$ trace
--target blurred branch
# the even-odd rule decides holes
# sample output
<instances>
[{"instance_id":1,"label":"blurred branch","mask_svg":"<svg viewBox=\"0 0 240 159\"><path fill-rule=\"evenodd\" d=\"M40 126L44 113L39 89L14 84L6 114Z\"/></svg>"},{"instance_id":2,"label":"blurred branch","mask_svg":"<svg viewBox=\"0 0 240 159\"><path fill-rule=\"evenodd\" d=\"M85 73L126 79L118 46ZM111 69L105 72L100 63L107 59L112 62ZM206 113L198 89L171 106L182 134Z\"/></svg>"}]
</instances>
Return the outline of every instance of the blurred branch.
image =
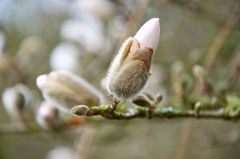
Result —
<instances>
[{"instance_id":1,"label":"blurred branch","mask_svg":"<svg viewBox=\"0 0 240 159\"><path fill-rule=\"evenodd\" d=\"M192 125L193 120L187 120L187 121L183 123L183 126L180 133L180 137L179 146L178 146L176 155L175 159L184 159L185 154L188 141L190 132Z\"/></svg>"},{"instance_id":2,"label":"blurred branch","mask_svg":"<svg viewBox=\"0 0 240 159\"><path fill-rule=\"evenodd\" d=\"M146 0L142 1L136 1L136 3L129 16L129 19L126 25L124 30L123 31L122 35L120 35L119 40L119 44L121 44L123 40L127 38L129 35L133 35L136 32L138 25L143 18L147 8L149 4L149 1L151 0Z\"/></svg>"},{"instance_id":3,"label":"blurred branch","mask_svg":"<svg viewBox=\"0 0 240 159\"><path fill-rule=\"evenodd\" d=\"M93 141L97 131L97 128L93 126L87 125L86 124L83 128L82 134L79 138L79 141L77 141L76 145L77 153L76 151L77 155L76 153L78 159L87 159L89 154L89 152L93 143Z\"/></svg>"},{"instance_id":4,"label":"blurred branch","mask_svg":"<svg viewBox=\"0 0 240 159\"><path fill-rule=\"evenodd\" d=\"M227 19L224 25L217 34L214 39L211 46L210 47L207 53L207 56L205 60L205 64L207 72L210 70L221 47L227 37L237 22L239 18L240 14L239 6L237 5L236 5L231 14Z\"/></svg>"},{"instance_id":5,"label":"blurred branch","mask_svg":"<svg viewBox=\"0 0 240 159\"><path fill-rule=\"evenodd\" d=\"M234 55L233 55L230 67L230 70L228 78L228 85L225 91L227 91L233 88L235 85L239 78L240 72L240 42L234 51Z\"/></svg>"},{"instance_id":6,"label":"blurred branch","mask_svg":"<svg viewBox=\"0 0 240 159\"><path fill-rule=\"evenodd\" d=\"M110 105L106 105L94 106L90 107L83 105L77 106L72 109L72 113L79 116L95 116L99 115L107 119L116 120L124 120L136 118L149 118L149 116L155 118L187 118L218 119L233 120L240 119L240 111L236 110L237 111L228 111L223 108L216 110L200 110L200 108L199 107L194 110L193 109L189 109L169 107L157 107L149 111L149 108L143 107L136 107L136 109L132 110L121 110L123 105L122 104L118 104L116 110L112 111L112 107Z\"/></svg>"},{"instance_id":7,"label":"blurred branch","mask_svg":"<svg viewBox=\"0 0 240 159\"><path fill-rule=\"evenodd\" d=\"M119 48L122 44L122 40L123 42L129 35L133 35L133 34L138 26L138 25L144 16L144 15L149 3L149 0L144 0L146 1L141 1L137 2L131 12L128 17L129 18L123 29L122 33L116 41L116 43L113 50L114 53L118 52Z\"/></svg>"},{"instance_id":8,"label":"blurred branch","mask_svg":"<svg viewBox=\"0 0 240 159\"><path fill-rule=\"evenodd\" d=\"M206 74L210 71L219 51L225 40L237 22L239 18L239 14L240 14L238 5L236 5L233 10L231 14L227 19L225 23L215 37L207 53L207 56L205 60ZM185 122L180 137L180 145L177 151L176 158L177 159L183 159L185 155L187 143L188 141L188 137L190 133L192 124L192 120L188 120L188 122ZM205 81L199 80L198 80L193 90L193 94L194 96L198 96L202 94L203 93L204 85L206 88L207 84ZM221 113L216 116L216 114L213 114L212 118L220 118L224 114L223 118L227 118L231 120L232 116L229 116L224 113L222 115ZM202 111L202 118L206 117ZM234 114L239 117L239 115ZM212 115L207 117L208 118Z\"/></svg>"},{"instance_id":9,"label":"blurred branch","mask_svg":"<svg viewBox=\"0 0 240 159\"><path fill-rule=\"evenodd\" d=\"M153 106L149 107L144 107L136 106L135 109L130 108L128 109L123 105L120 102L113 111L112 105L107 105L93 106L89 107L85 105L81 105L77 106L72 109L72 113L78 116L95 116L99 115L107 119L114 120L127 120L137 118L149 118L147 119L156 118L170 118L174 119L181 118L185 118L208 119L213 119L232 120L236 120L240 119L240 109L229 109L229 107L219 109L215 110L206 110L206 107L203 111L199 106L194 109L179 108L175 108L170 106L166 107L157 107L153 108ZM39 127L29 129L20 124L8 124L4 125L0 125L0 135L18 135L25 134L48 133L59 133L65 131L71 131L74 126L66 126L59 129L46 130ZM202 106L203 109L206 106Z\"/></svg>"},{"instance_id":10,"label":"blurred branch","mask_svg":"<svg viewBox=\"0 0 240 159\"><path fill-rule=\"evenodd\" d=\"M0 135L12 135L27 134L41 133L44 132L51 132L53 131L45 130L40 128L32 129L28 129L24 126L21 124L6 124L4 125L0 125Z\"/></svg>"},{"instance_id":11,"label":"blurred branch","mask_svg":"<svg viewBox=\"0 0 240 159\"><path fill-rule=\"evenodd\" d=\"M43 133L60 133L60 132L72 130L73 129L69 129L69 126L66 130L66 127L59 129L53 130L55 129L49 130L43 129L39 127L35 128L32 128L30 129L21 124L1 124L0 127L0 136L3 135L21 135L26 134L26 135L30 134Z\"/></svg>"},{"instance_id":12,"label":"blurred branch","mask_svg":"<svg viewBox=\"0 0 240 159\"><path fill-rule=\"evenodd\" d=\"M168 0L170 3L178 5L188 10L192 13L201 17L206 18L209 20L214 22L218 24L218 25L222 25L225 21L223 17L228 17L230 13L223 12L218 10L219 9L210 8L209 9L208 4L203 4L205 3L201 1L191 0ZM238 5L240 4L235 4Z\"/></svg>"}]
</instances>

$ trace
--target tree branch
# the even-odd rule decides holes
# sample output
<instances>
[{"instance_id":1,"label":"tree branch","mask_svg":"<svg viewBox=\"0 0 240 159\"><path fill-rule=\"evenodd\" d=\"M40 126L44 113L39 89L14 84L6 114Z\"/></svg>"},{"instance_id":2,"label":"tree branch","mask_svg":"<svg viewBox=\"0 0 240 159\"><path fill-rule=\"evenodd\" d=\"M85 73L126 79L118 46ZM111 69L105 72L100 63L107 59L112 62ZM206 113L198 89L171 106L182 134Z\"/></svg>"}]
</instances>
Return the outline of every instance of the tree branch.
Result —
<instances>
[{"instance_id":1,"label":"tree branch","mask_svg":"<svg viewBox=\"0 0 240 159\"><path fill-rule=\"evenodd\" d=\"M146 107L136 107L136 109L122 110L121 111L122 104L118 104L118 105L115 111L111 112L111 108L109 105L105 105L89 107L84 105L77 106L72 109L72 113L78 116L94 116L99 115L105 118L109 119L124 120L136 118L148 118L150 112L152 118L195 118L214 119L218 119L233 120L240 119L240 112L238 111L226 111L222 108L217 110L202 110L196 109L198 110L180 108L168 107L158 107L154 108L151 112L148 111L150 110Z\"/></svg>"},{"instance_id":2,"label":"tree branch","mask_svg":"<svg viewBox=\"0 0 240 159\"><path fill-rule=\"evenodd\" d=\"M71 126L66 127L68 126L66 126L60 129L52 130L54 129L50 130L43 129L39 127L33 128L30 129L21 125L17 124L1 124L0 127L0 136L5 135L25 135L41 133L58 133L68 131L74 130L72 129L75 127Z\"/></svg>"}]
</instances>

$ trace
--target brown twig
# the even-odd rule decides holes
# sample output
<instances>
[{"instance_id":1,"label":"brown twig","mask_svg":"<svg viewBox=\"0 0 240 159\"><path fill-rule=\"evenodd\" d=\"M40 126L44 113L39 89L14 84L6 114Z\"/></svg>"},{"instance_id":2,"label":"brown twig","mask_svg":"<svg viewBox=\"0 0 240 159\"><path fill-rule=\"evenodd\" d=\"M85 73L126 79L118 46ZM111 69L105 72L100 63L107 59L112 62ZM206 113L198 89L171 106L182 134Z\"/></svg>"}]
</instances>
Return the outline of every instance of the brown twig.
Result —
<instances>
[{"instance_id":1,"label":"brown twig","mask_svg":"<svg viewBox=\"0 0 240 159\"><path fill-rule=\"evenodd\" d=\"M193 120L188 120L184 122L183 125L183 126L180 133L180 140L176 155L175 159L183 159L185 155L187 143L188 141L188 139L190 132L189 130L191 129L192 121Z\"/></svg>"},{"instance_id":2,"label":"brown twig","mask_svg":"<svg viewBox=\"0 0 240 159\"><path fill-rule=\"evenodd\" d=\"M208 51L207 56L205 61L206 73L208 73L212 67L212 66L219 51L223 43L238 20L239 16L239 8L240 7L236 6L226 21L224 25L217 34L213 41L213 42ZM180 142L178 150L177 149L176 159L183 159L185 154L188 138L189 135L191 130L192 120L188 120L188 122L185 122L180 136ZM201 81L198 81L193 90L193 94L194 96L198 96L202 93L204 85L205 84Z\"/></svg>"},{"instance_id":3,"label":"brown twig","mask_svg":"<svg viewBox=\"0 0 240 159\"><path fill-rule=\"evenodd\" d=\"M186 118L207 119L230 120L232 121L240 119L240 111L236 111L227 112L221 109L219 110L199 110L197 114L195 110L178 109L171 107L160 107L153 110L152 111L152 118L169 118L173 119ZM127 120L137 118L146 118L146 120L149 116L149 109L145 107L139 107L134 111L125 111L123 112L116 110L112 112L108 110L111 109L109 105L100 105L102 106L97 106L89 107L83 114L82 110L78 111L78 108L79 110L81 106L76 106L78 107L74 109L73 113L76 115L81 116L85 115L86 116L95 116L99 115L107 119L114 120ZM39 128L32 129L28 129L21 127L18 125L1 125L0 128L0 135L21 135L25 134L48 133L59 133L63 131L69 131L74 130L70 128L76 128L74 127L65 127L61 129L57 130L46 130Z\"/></svg>"},{"instance_id":4,"label":"brown twig","mask_svg":"<svg viewBox=\"0 0 240 159\"><path fill-rule=\"evenodd\" d=\"M159 108L155 108L152 112L152 117L155 118L187 118L208 119L218 119L231 120L235 120L240 119L240 111L226 112L226 111L222 109L216 110L199 110L197 114L196 111L191 109L187 110L183 108L179 109L171 107L157 107ZM137 107L136 110L123 111L123 113L120 109L122 108L116 108L118 109L113 112L109 111L111 109L110 105L93 106L86 108L88 106L82 105L84 106L79 105L81 106L77 106L72 109L72 113L78 116L95 116L99 115L107 119L114 120L125 120L137 118L148 118L149 109L145 107ZM82 106L84 108L84 112L82 108Z\"/></svg>"},{"instance_id":5,"label":"brown twig","mask_svg":"<svg viewBox=\"0 0 240 159\"><path fill-rule=\"evenodd\" d=\"M76 154L77 159L87 159L89 154L90 149L97 130L95 127L89 125L85 125L83 128L83 130L82 134L79 139L79 140L76 144L77 153Z\"/></svg>"},{"instance_id":6,"label":"brown twig","mask_svg":"<svg viewBox=\"0 0 240 159\"><path fill-rule=\"evenodd\" d=\"M212 67L213 64L217 55L218 54L221 47L227 37L237 22L239 18L240 14L239 7L240 6L236 5L231 14L226 21L224 25L217 34L214 39L211 46L210 47L207 53L207 56L205 60L205 66L208 73Z\"/></svg>"},{"instance_id":7,"label":"brown twig","mask_svg":"<svg viewBox=\"0 0 240 159\"><path fill-rule=\"evenodd\" d=\"M135 1L137 2L135 6L132 10L131 14L129 16L129 20L126 25L124 31L120 37L119 40L120 43L119 44L121 45L123 40L126 39L127 36L134 34L135 30L136 32L137 26L142 19L146 9L148 5L150 0L146 0L144 1Z\"/></svg>"},{"instance_id":8,"label":"brown twig","mask_svg":"<svg viewBox=\"0 0 240 159\"><path fill-rule=\"evenodd\" d=\"M54 130L49 130L43 129L39 127L33 128L30 129L21 125L17 124L3 124L1 125L0 126L0 136L3 135L26 135L30 134L45 133L59 133L65 131L71 131L73 127L67 127L67 128L65 127L60 129Z\"/></svg>"},{"instance_id":9,"label":"brown twig","mask_svg":"<svg viewBox=\"0 0 240 159\"><path fill-rule=\"evenodd\" d=\"M239 77L240 73L240 42L234 51L234 54L232 58L230 69L230 72L228 78L228 85L226 89L224 90L227 91L233 88Z\"/></svg>"},{"instance_id":10,"label":"brown twig","mask_svg":"<svg viewBox=\"0 0 240 159\"><path fill-rule=\"evenodd\" d=\"M144 0L146 1L142 1L136 4L135 6L132 10L130 16L129 14L129 19L124 28L122 33L116 41L116 45L114 51L113 51L114 53L118 52L119 48L122 44L122 43L128 36L133 34L136 30L137 26L141 20L144 14L149 2L149 0Z\"/></svg>"}]
</instances>

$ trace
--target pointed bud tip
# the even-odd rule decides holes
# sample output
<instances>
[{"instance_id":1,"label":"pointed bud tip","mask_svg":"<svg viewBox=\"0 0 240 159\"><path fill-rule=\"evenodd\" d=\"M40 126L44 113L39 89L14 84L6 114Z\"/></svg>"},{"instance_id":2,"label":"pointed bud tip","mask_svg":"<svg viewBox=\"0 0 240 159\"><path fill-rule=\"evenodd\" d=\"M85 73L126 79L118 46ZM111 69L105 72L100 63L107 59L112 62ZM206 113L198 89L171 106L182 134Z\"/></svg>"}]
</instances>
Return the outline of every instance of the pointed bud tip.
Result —
<instances>
[{"instance_id":1,"label":"pointed bud tip","mask_svg":"<svg viewBox=\"0 0 240 159\"><path fill-rule=\"evenodd\" d=\"M88 106L84 105L78 105L80 106L76 106L71 109L71 113L77 116L81 116L86 115L89 110Z\"/></svg>"},{"instance_id":2,"label":"pointed bud tip","mask_svg":"<svg viewBox=\"0 0 240 159\"><path fill-rule=\"evenodd\" d=\"M160 19L158 18L152 18L143 25L139 30L134 37L135 38L137 39L140 44L140 47L147 47L151 48L155 51L158 45L160 33Z\"/></svg>"},{"instance_id":3,"label":"pointed bud tip","mask_svg":"<svg viewBox=\"0 0 240 159\"><path fill-rule=\"evenodd\" d=\"M203 79L206 77L206 72L205 68L199 65L194 65L193 70L193 74L196 78Z\"/></svg>"},{"instance_id":4,"label":"pointed bud tip","mask_svg":"<svg viewBox=\"0 0 240 159\"><path fill-rule=\"evenodd\" d=\"M45 102L43 102L39 108L38 113L38 115L42 116L40 117L45 117L52 118L57 115L54 114L57 114L57 109L54 107Z\"/></svg>"},{"instance_id":5,"label":"pointed bud tip","mask_svg":"<svg viewBox=\"0 0 240 159\"><path fill-rule=\"evenodd\" d=\"M56 79L58 78L60 73L62 72L65 73L67 71L64 71L60 70L62 71L58 70L57 71L53 71L48 74L49 77Z\"/></svg>"},{"instance_id":6,"label":"pointed bud tip","mask_svg":"<svg viewBox=\"0 0 240 159\"><path fill-rule=\"evenodd\" d=\"M36 85L37 83L38 88L42 88L45 84L47 81L47 75L42 75L38 76L36 80Z\"/></svg>"}]
</instances>

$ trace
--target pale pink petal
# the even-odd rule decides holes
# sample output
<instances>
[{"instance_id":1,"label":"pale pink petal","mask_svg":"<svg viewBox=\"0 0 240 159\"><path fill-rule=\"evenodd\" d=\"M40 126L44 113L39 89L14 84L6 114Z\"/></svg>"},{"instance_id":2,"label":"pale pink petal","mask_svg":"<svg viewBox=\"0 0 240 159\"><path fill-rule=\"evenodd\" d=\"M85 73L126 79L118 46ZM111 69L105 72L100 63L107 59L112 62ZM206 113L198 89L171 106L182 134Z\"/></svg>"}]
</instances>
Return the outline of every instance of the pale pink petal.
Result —
<instances>
[{"instance_id":1,"label":"pale pink petal","mask_svg":"<svg viewBox=\"0 0 240 159\"><path fill-rule=\"evenodd\" d=\"M47 75L41 75L39 76L38 76L36 80L36 85L37 83L38 88L42 88L47 82Z\"/></svg>"},{"instance_id":2,"label":"pale pink petal","mask_svg":"<svg viewBox=\"0 0 240 159\"><path fill-rule=\"evenodd\" d=\"M147 47L151 48L155 51L158 45L160 33L160 22L159 18L153 18L146 22L139 30L134 37L135 38L137 39L140 44L140 47Z\"/></svg>"}]
</instances>

